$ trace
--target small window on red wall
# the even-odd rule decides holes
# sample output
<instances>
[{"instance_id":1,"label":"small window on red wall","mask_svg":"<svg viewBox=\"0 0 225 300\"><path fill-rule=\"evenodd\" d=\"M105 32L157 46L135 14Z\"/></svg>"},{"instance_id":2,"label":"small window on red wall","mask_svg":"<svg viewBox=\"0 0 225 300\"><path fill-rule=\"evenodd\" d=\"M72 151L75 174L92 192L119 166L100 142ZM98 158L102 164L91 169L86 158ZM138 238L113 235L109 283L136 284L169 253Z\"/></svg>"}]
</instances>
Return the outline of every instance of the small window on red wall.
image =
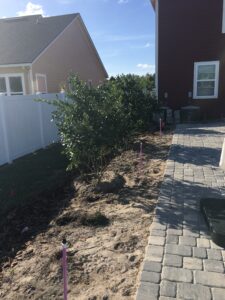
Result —
<instances>
[{"instance_id":1,"label":"small window on red wall","mask_svg":"<svg viewBox=\"0 0 225 300\"><path fill-rule=\"evenodd\" d=\"M196 62L194 65L194 98L197 99L205 99L216 98L218 97L219 75L219 61L210 61L206 62Z\"/></svg>"}]
</instances>

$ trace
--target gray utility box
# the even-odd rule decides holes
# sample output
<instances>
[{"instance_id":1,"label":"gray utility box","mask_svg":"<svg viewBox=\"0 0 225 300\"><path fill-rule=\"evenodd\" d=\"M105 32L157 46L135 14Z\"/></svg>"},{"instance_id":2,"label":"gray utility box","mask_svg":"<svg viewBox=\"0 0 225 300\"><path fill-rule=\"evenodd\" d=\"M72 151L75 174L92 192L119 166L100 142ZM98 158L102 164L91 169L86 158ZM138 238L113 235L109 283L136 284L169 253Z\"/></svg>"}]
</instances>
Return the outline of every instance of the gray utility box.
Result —
<instances>
[{"instance_id":1,"label":"gray utility box","mask_svg":"<svg viewBox=\"0 0 225 300\"><path fill-rule=\"evenodd\" d=\"M197 122L200 120L200 107L196 106L193 106L189 105L191 106L186 106L181 108L181 117L182 123L186 123Z\"/></svg>"}]
</instances>

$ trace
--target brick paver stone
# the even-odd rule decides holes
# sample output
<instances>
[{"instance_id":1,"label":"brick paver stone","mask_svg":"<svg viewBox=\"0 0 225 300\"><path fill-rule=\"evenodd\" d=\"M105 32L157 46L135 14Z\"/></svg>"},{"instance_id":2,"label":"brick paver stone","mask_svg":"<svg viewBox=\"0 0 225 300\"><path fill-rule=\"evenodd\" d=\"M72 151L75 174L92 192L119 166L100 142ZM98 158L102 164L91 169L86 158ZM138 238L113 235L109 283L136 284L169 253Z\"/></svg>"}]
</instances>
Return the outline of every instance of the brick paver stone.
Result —
<instances>
[{"instance_id":1,"label":"brick paver stone","mask_svg":"<svg viewBox=\"0 0 225 300\"><path fill-rule=\"evenodd\" d=\"M199 237L199 232L193 231L189 229L183 229L183 234L184 236Z\"/></svg>"},{"instance_id":2,"label":"brick paver stone","mask_svg":"<svg viewBox=\"0 0 225 300\"><path fill-rule=\"evenodd\" d=\"M167 244L165 249L165 253L177 255L186 256L191 256L192 254L192 250L190 246L177 245L171 244Z\"/></svg>"},{"instance_id":3,"label":"brick paver stone","mask_svg":"<svg viewBox=\"0 0 225 300\"><path fill-rule=\"evenodd\" d=\"M222 260L222 254L221 250L213 249L207 249L208 259L215 260Z\"/></svg>"},{"instance_id":4,"label":"brick paver stone","mask_svg":"<svg viewBox=\"0 0 225 300\"><path fill-rule=\"evenodd\" d=\"M144 283L142 282L139 287L137 293L137 295L136 300L148 300L146 299L153 300L158 300L159 289L159 285L151 283Z\"/></svg>"},{"instance_id":5,"label":"brick paver stone","mask_svg":"<svg viewBox=\"0 0 225 300\"><path fill-rule=\"evenodd\" d=\"M161 277L160 273L153 272L143 271L142 270L141 277L141 281L144 282L159 283L160 281L160 277Z\"/></svg>"},{"instance_id":6,"label":"brick paver stone","mask_svg":"<svg viewBox=\"0 0 225 300\"><path fill-rule=\"evenodd\" d=\"M183 260L183 267L187 269L196 270L202 270L203 268L203 266L202 259L190 257L184 257Z\"/></svg>"},{"instance_id":7,"label":"brick paver stone","mask_svg":"<svg viewBox=\"0 0 225 300\"><path fill-rule=\"evenodd\" d=\"M171 228L167 230L168 235L178 235L178 236L182 235L182 230L180 229L175 229Z\"/></svg>"},{"instance_id":8,"label":"brick paver stone","mask_svg":"<svg viewBox=\"0 0 225 300\"><path fill-rule=\"evenodd\" d=\"M210 300L225 300L225 250L218 246L212 241L205 221L200 211L200 198L205 197L216 197L225 192L225 171L218 167L220 151L224 140L225 132L225 122L206 125L182 125L178 126L174 135L164 175L164 179L161 185L158 201L153 221L150 227L150 235L147 247L136 300L162 300L181 299Z\"/></svg>"},{"instance_id":9,"label":"brick paver stone","mask_svg":"<svg viewBox=\"0 0 225 300\"><path fill-rule=\"evenodd\" d=\"M213 299L211 297L210 289L207 287L200 285L185 283L178 283L177 290L177 298L180 299L190 299L209 300Z\"/></svg>"},{"instance_id":10,"label":"brick paver stone","mask_svg":"<svg viewBox=\"0 0 225 300\"><path fill-rule=\"evenodd\" d=\"M224 263L222 261L212 260L204 260L204 269L207 271L211 272L224 273Z\"/></svg>"},{"instance_id":11,"label":"brick paver stone","mask_svg":"<svg viewBox=\"0 0 225 300\"><path fill-rule=\"evenodd\" d=\"M194 249L193 247L193 256L199 258L207 258L207 253L205 248L199 248L195 247Z\"/></svg>"},{"instance_id":12,"label":"brick paver stone","mask_svg":"<svg viewBox=\"0 0 225 300\"><path fill-rule=\"evenodd\" d=\"M155 245L164 246L165 242L165 238L160 236L150 236L149 239L149 244Z\"/></svg>"},{"instance_id":13,"label":"brick paver stone","mask_svg":"<svg viewBox=\"0 0 225 300\"><path fill-rule=\"evenodd\" d=\"M210 248L210 243L208 239L202 238L198 238L197 241L197 245L200 249L200 247Z\"/></svg>"},{"instance_id":14,"label":"brick paver stone","mask_svg":"<svg viewBox=\"0 0 225 300\"><path fill-rule=\"evenodd\" d=\"M164 230L165 232L166 228L166 225L161 224L157 222L153 222L151 225L151 231L152 229L155 230Z\"/></svg>"},{"instance_id":15,"label":"brick paver stone","mask_svg":"<svg viewBox=\"0 0 225 300\"><path fill-rule=\"evenodd\" d=\"M225 288L225 275L223 274L211 272L201 271L194 271L194 277L195 281L197 284L201 284L207 286L214 287Z\"/></svg>"},{"instance_id":16,"label":"brick paver stone","mask_svg":"<svg viewBox=\"0 0 225 300\"><path fill-rule=\"evenodd\" d=\"M152 231L151 229L150 235L153 236L160 236L165 237L166 235L166 231L162 230L153 229Z\"/></svg>"},{"instance_id":17,"label":"brick paver stone","mask_svg":"<svg viewBox=\"0 0 225 300\"><path fill-rule=\"evenodd\" d=\"M216 288L212 288L212 290L213 300L225 300L225 290L223 289Z\"/></svg>"},{"instance_id":18,"label":"brick paver stone","mask_svg":"<svg viewBox=\"0 0 225 300\"><path fill-rule=\"evenodd\" d=\"M178 267L182 267L182 257L177 255L165 254L164 256L163 265L167 266Z\"/></svg>"},{"instance_id":19,"label":"brick paver stone","mask_svg":"<svg viewBox=\"0 0 225 300\"><path fill-rule=\"evenodd\" d=\"M153 272L157 272L160 273L162 268L162 267L161 263L156 262L152 261L145 260L143 266L143 271Z\"/></svg>"},{"instance_id":20,"label":"brick paver stone","mask_svg":"<svg viewBox=\"0 0 225 300\"><path fill-rule=\"evenodd\" d=\"M167 266L163 267L162 275L162 279L171 281L182 282L192 282L193 276L192 277L192 272L189 270L179 268L169 267L165 267Z\"/></svg>"},{"instance_id":21,"label":"brick paver stone","mask_svg":"<svg viewBox=\"0 0 225 300\"><path fill-rule=\"evenodd\" d=\"M176 295L176 283L168 281L162 280L160 287L160 296L171 297L175 297Z\"/></svg>"},{"instance_id":22,"label":"brick paver stone","mask_svg":"<svg viewBox=\"0 0 225 300\"><path fill-rule=\"evenodd\" d=\"M179 237L175 235L167 235L166 242L166 243L171 244L178 244L179 240Z\"/></svg>"},{"instance_id":23,"label":"brick paver stone","mask_svg":"<svg viewBox=\"0 0 225 300\"><path fill-rule=\"evenodd\" d=\"M164 247L160 246L150 245L148 245L146 252L146 259L150 261L161 262L162 262L163 255L164 251Z\"/></svg>"},{"instance_id":24,"label":"brick paver stone","mask_svg":"<svg viewBox=\"0 0 225 300\"><path fill-rule=\"evenodd\" d=\"M163 255L164 249L162 246L150 245L147 247L147 254L155 256L157 256L161 257Z\"/></svg>"},{"instance_id":25,"label":"brick paver stone","mask_svg":"<svg viewBox=\"0 0 225 300\"><path fill-rule=\"evenodd\" d=\"M180 236L179 239L179 244L182 245L192 246L196 246L196 239L193 237Z\"/></svg>"}]
</instances>

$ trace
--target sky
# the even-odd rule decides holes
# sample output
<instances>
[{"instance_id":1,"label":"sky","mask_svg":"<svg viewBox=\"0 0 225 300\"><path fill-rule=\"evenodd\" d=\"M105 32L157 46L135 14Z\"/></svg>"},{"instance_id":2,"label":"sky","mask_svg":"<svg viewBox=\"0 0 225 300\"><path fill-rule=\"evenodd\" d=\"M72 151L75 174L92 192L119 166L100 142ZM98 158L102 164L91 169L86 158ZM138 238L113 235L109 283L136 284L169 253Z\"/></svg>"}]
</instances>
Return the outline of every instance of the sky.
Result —
<instances>
[{"instance_id":1,"label":"sky","mask_svg":"<svg viewBox=\"0 0 225 300\"><path fill-rule=\"evenodd\" d=\"M1 8L1 17L12 17L33 14L41 14L44 16L50 16L80 12L82 17L96 47L109 76L114 76L120 74L126 74L131 73L141 75L148 73L154 73L155 69L155 18L153 9L149 0L50 0L46 1L40 0L25 1L21 0L0 0Z\"/></svg>"}]
</instances>

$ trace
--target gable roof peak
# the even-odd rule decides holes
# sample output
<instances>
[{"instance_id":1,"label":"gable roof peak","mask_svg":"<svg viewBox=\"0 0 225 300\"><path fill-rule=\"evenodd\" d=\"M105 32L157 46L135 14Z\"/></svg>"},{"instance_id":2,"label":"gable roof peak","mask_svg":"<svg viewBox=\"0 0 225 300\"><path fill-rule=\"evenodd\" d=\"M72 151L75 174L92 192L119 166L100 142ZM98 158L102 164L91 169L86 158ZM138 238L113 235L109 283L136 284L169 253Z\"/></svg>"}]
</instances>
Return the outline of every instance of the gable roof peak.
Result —
<instances>
[{"instance_id":1,"label":"gable roof peak","mask_svg":"<svg viewBox=\"0 0 225 300\"><path fill-rule=\"evenodd\" d=\"M37 56L71 23L80 14L72 14L48 17L44 17L41 15L34 15L11 18L6 18L0 19L0 40L4 41L0 46L0 65L21 64L28 63L32 63Z\"/></svg>"}]
</instances>

